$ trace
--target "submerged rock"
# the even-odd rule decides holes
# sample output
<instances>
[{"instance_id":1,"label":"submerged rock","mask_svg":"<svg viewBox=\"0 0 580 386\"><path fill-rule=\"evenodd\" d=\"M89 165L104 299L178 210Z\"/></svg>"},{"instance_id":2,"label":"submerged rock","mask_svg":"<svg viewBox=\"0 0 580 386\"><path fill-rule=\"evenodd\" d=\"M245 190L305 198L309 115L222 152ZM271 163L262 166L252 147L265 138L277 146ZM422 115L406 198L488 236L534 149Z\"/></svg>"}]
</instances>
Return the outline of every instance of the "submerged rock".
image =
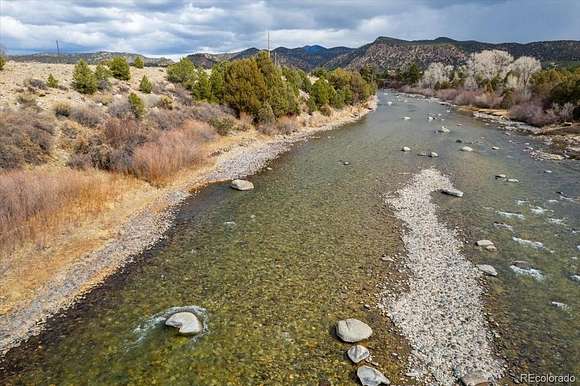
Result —
<instances>
[{"instance_id":1,"label":"submerged rock","mask_svg":"<svg viewBox=\"0 0 580 386\"><path fill-rule=\"evenodd\" d=\"M246 191L254 189L254 186L252 182L246 180L236 179L231 181L231 185L230 183L231 188L242 191Z\"/></svg>"},{"instance_id":2,"label":"submerged rock","mask_svg":"<svg viewBox=\"0 0 580 386\"><path fill-rule=\"evenodd\" d=\"M479 372L476 371L468 374L462 377L461 381L464 386L485 386L490 385L489 379L483 373Z\"/></svg>"},{"instance_id":3,"label":"submerged rock","mask_svg":"<svg viewBox=\"0 0 580 386\"><path fill-rule=\"evenodd\" d=\"M202 324L195 314L191 312L178 312L171 315L165 322L166 326L174 327L179 329L179 333L185 335L197 334L202 332L203 328Z\"/></svg>"},{"instance_id":4,"label":"submerged rock","mask_svg":"<svg viewBox=\"0 0 580 386\"><path fill-rule=\"evenodd\" d=\"M412 149L406 146L403 146L401 150L404 152L410 152L411 150Z\"/></svg>"},{"instance_id":5,"label":"submerged rock","mask_svg":"<svg viewBox=\"0 0 580 386\"><path fill-rule=\"evenodd\" d=\"M372 334L372 328L365 323L361 321L356 319L350 318L351 319L342 320L337 323L336 332L340 339L346 342L355 343L369 338Z\"/></svg>"},{"instance_id":6,"label":"submerged rock","mask_svg":"<svg viewBox=\"0 0 580 386\"><path fill-rule=\"evenodd\" d=\"M451 131L448 129L444 126L443 126L437 131L440 133L448 133Z\"/></svg>"},{"instance_id":7,"label":"submerged rock","mask_svg":"<svg viewBox=\"0 0 580 386\"><path fill-rule=\"evenodd\" d=\"M491 149L494 150L500 150L500 148L496 146L492 146Z\"/></svg>"},{"instance_id":8,"label":"submerged rock","mask_svg":"<svg viewBox=\"0 0 580 386\"><path fill-rule=\"evenodd\" d=\"M507 182L514 183L519 183L519 180L514 178L509 178L508 177Z\"/></svg>"},{"instance_id":9,"label":"submerged rock","mask_svg":"<svg viewBox=\"0 0 580 386\"><path fill-rule=\"evenodd\" d=\"M429 156L432 158L436 158L439 157L438 153L434 152L430 152Z\"/></svg>"},{"instance_id":10,"label":"submerged rock","mask_svg":"<svg viewBox=\"0 0 580 386\"><path fill-rule=\"evenodd\" d=\"M485 264L476 265L478 266L476 267L487 275L495 277L498 275L496 270L493 266Z\"/></svg>"},{"instance_id":11,"label":"submerged rock","mask_svg":"<svg viewBox=\"0 0 580 386\"><path fill-rule=\"evenodd\" d=\"M350 360L355 363L358 363L367 358L371 355L370 354L369 350L365 347L361 345L353 345L347 352L347 354Z\"/></svg>"},{"instance_id":12,"label":"submerged rock","mask_svg":"<svg viewBox=\"0 0 580 386\"><path fill-rule=\"evenodd\" d=\"M495 175L495 178L498 179L503 179L507 178L507 175L505 174L499 174Z\"/></svg>"},{"instance_id":13,"label":"submerged rock","mask_svg":"<svg viewBox=\"0 0 580 386\"><path fill-rule=\"evenodd\" d=\"M350 163L349 161L343 161L343 165L347 166L351 164Z\"/></svg>"},{"instance_id":14,"label":"submerged rock","mask_svg":"<svg viewBox=\"0 0 580 386\"><path fill-rule=\"evenodd\" d=\"M410 120L411 118L407 116L405 116L401 119L406 120Z\"/></svg>"},{"instance_id":15,"label":"submerged rock","mask_svg":"<svg viewBox=\"0 0 580 386\"><path fill-rule=\"evenodd\" d=\"M463 147L459 150L466 152L472 152L473 150L472 148L468 146L465 146Z\"/></svg>"},{"instance_id":16,"label":"submerged rock","mask_svg":"<svg viewBox=\"0 0 580 386\"><path fill-rule=\"evenodd\" d=\"M457 197L463 197L464 193L462 191L455 189L442 189L441 192L445 194Z\"/></svg>"},{"instance_id":17,"label":"submerged rock","mask_svg":"<svg viewBox=\"0 0 580 386\"><path fill-rule=\"evenodd\" d=\"M378 386L382 384L390 385L390 381L384 376L384 374L373 368L368 366L361 366L357 371L357 375L359 379L363 386Z\"/></svg>"}]
</instances>

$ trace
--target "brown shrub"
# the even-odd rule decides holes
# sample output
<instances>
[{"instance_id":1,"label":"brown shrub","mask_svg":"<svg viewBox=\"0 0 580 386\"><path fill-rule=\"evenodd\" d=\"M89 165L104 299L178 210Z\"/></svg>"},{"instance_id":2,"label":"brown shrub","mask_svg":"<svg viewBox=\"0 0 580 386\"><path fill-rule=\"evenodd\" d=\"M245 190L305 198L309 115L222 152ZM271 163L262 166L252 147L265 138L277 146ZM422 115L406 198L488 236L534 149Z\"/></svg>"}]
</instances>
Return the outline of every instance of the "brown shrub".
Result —
<instances>
[{"instance_id":1,"label":"brown shrub","mask_svg":"<svg viewBox=\"0 0 580 386\"><path fill-rule=\"evenodd\" d=\"M106 201L116 194L119 189L113 189L115 177L107 174L94 171L84 172L67 169L62 169L57 171L37 170L22 170L0 173L0 241L0 253L9 252L22 243L27 241L38 242L53 230L63 225L70 225L102 209Z\"/></svg>"},{"instance_id":2,"label":"brown shrub","mask_svg":"<svg viewBox=\"0 0 580 386\"><path fill-rule=\"evenodd\" d=\"M146 123L152 127L158 129L162 131L166 131L180 127L186 120L191 119L192 114L184 110L168 110L155 108L150 110L146 120Z\"/></svg>"},{"instance_id":3,"label":"brown shrub","mask_svg":"<svg viewBox=\"0 0 580 386\"><path fill-rule=\"evenodd\" d=\"M26 79L24 83L31 90L46 90L48 89L47 84L43 80L37 79Z\"/></svg>"},{"instance_id":4,"label":"brown shrub","mask_svg":"<svg viewBox=\"0 0 580 386\"><path fill-rule=\"evenodd\" d=\"M545 111L541 102L542 101L534 100L533 100L515 105L510 108L509 113L510 118L528 123L539 127L551 124L557 123L560 119L552 109Z\"/></svg>"},{"instance_id":5,"label":"brown shrub","mask_svg":"<svg viewBox=\"0 0 580 386\"><path fill-rule=\"evenodd\" d=\"M39 110L38 109L36 95L32 93L22 93L17 95L17 102L22 105L23 108L31 108Z\"/></svg>"},{"instance_id":6,"label":"brown shrub","mask_svg":"<svg viewBox=\"0 0 580 386\"><path fill-rule=\"evenodd\" d=\"M131 165L131 172L140 178L155 184L161 183L169 177L181 169L197 165L201 163L205 160L205 154L201 148L201 144L210 138L213 131L206 123L190 121L181 128L164 132L158 137L156 141L146 143L136 148L133 157Z\"/></svg>"},{"instance_id":7,"label":"brown shrub","mask_svg":"<svg viewBox=\"0 0 580 386\"><path fill-rule=\"evenodd\" d=\"M49 117L30 111L25 112L8 110L9 111L0 111L0 169L10 169L19 167L28 164L40 164L47 161L52 150L54 140L53 136L54 132L53 120Z\"/></svg>"},{"instance_id":8,"label":"brown shrub","mask_svg":"<svg viewBox=\"0 0 580 386\"><path fill-rule=\"evenodd\" d=\"M104 118L104 115L98 106L94 105L75 106L71 108L70 114L70 118L82 125L85 126L94 128L101 124Z\"/></svg>"},{"instance_id":9,"label":"brown shrub","mask_svg":"<svg viewBox=\"0 0 580 386\"><path fill-rule=\"evenodd\" d=\"M113 102L108 106L108 113L112 116L118 118L126 118L134 116L131 105L127 98L114 98Z\"/></svg>"},{"instance_id":10,"label":"brown shrub","mask_svg":"<svg viewBox=\"0 0 580 386\"><path fill-rule=\"evenodd\" d=\"M65 102L59 102L54 105L54 111L56 116L70 117L72 109L71 108L70 104L69 104Z\"/></svg>"},{"instance_id":11,"label":"brown shrub","mask_svg":"<svg viewBox=\"0 0 580 386\"><path fill-rule=\"evenodd\" d=\"M439 98L443 100L450 101L456 100L455 99L460 92L460 90L456 89L439 89L441 90L437 90L435 95L438 99Z\"/></svg>"}]
</instances>

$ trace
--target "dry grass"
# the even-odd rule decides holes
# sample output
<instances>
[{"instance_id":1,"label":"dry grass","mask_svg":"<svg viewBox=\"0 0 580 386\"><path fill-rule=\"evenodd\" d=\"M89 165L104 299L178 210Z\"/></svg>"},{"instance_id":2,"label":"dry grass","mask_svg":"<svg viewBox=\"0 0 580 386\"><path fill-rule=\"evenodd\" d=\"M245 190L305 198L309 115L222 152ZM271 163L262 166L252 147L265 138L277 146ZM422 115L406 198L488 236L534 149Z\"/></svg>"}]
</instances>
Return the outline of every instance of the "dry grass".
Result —
<instances>
[{"instance_id":1,"label":"dry grass","mask_svg":"<svg viewBox=\"0 0 580 386\"><path fill-rule=\"evenodd\" d=\"M133 155L130 172L140 178L154 184L161 184L177 172L182 169L202 164L208 155L202 150L202 144L211 139L215 136L215 131L206 123L195 121L187 121L183 126L177 129L166 131L159 136L156 141L146 143L136 148Z\"/></svg>"},{"instance_id":2,"label":"dry grass","mask_svg":"<svg viewBox=\"0 0 580 386\"><path fill-rule=\"evenodd\" d=\"M102 210L108 202L116 197L120 189L114 188L118 178L110 174L93 170L80 171L66 168L55 170L15 170L0 174L0 253L6 254L25 243L31 242L41 246L48 237L58 230L72 226L77 222Z\"/></svg>"}]
</instances>

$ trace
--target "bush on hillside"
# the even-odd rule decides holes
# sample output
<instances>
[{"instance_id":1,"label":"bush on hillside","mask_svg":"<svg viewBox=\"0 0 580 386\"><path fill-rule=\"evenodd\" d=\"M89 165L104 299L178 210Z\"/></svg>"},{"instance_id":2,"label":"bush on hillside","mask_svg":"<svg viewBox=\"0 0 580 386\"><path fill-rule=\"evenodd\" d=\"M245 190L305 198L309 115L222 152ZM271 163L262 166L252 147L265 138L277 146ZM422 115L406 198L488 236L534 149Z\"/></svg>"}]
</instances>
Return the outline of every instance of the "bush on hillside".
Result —
<instances>
[{"instance_id":1,"label":"bush on hillside","mask_svg":"<svg viewBox=\"0 0 580 386\"><path fill-rule=\"evenodd\" d=\"M108 64L109 68L113 77L117 79L122 80L128 81L130 78L130 68L126 58L121 56L113 57Z\"/></svg>"},{"instance_id":2,"label":"bush on hillside","mask_svg":"<svg viewBox=\"0 0 580 386\"><path fill-rule=\"evenodd\" d=\"M109 79L111 76L112 78L112 73L110 69L104 65L99 63L96 67L95 72L95 76L97 80L97 88L100 90L106 90L110 89L111 85Z\"/></svg>"},{"instance_id":3,"label":"bush on hillside","mask_svg":"<svg viewBox=\"0 0 580 386\"><path fill-rule=\"evenodd\" d=\"M139 56L137 56L133 62L133 66L140 69L144 68L144 63L143 59Z\"/></svg>"},{"instance_id":4,"label":"bush on hillside","mask_svg":"<svg viewBox=\"0 0 580 386\"><path fill-rule=\"evenodd\" d=\"M139 88L140 91L144 93L148 94L152 92L153 85L152 84L149 80L146 75L144 75L141 80Z\"/></svg>"},{"instance_id":5,"label":"bush on hillside","mask_svg":"<svg viewBox=\"0 0 580 386\"><path fill-rule=\"evenodd\" d=\"M51 88L58 88L59 84L58 80L54 77L52 73L50 74L49 74L46 85Z\"/></svg>"},{"instance_id":6,"label":"bush on hillside","mask_svg":"<svg viewBox=\"0 0 580 386\"><path fill-rule=\"evenodd\" d=\"M95 75L84 60L81 59L74 67L73 76L73 88L79 92L85 94L92 94L96 91L97 87L97 79Z\"/></svg>"},{"instance_id":7,"label":"bush on hillside","mask_svg":"<svg viewBox=\"0 0 580 386\"><path fill-rule=\"evenodd\" d=\"M1 72L4 68L6 61L6 59L3 54L0 54L0 70Z\"/></svg>"},{"instance_id":8,"label":"bush on hillside","mask_svg":"<svg viewBox=\"0 0 580 386\"><path fill-rule=\"evenodd\" d=\"M171 65L167 67L167 79L173 83L177 83L184 84L193 82L195 79L196 73L194 64L190 60L186 58L182 58L179 62Z\"/></svg>"},{"instance_id":9,"label":"bush on hillside","mask_svg":"<svg viewBox=\"0 0 580 386\"><path fill-rule=\"evenodd\" d=\"M142 100L138 95L134 93L130 93L129 97L128 95L128 100L131 107L131 110L134 115L137 119L139 119L143 117L145 113L145 108L144 104Z\"/></svg>"},{"instance_id":10,"label":"bush on hillside","mask_svg":"<svg viewBox=\"0 0 580 386\"><path fill-rule=\"evenodd\" d=\"M95 105L84 105L80 106L78 105L71 108L69 116L71 119L84 126L94 128L98 126L102 123L104 119L104 115L99 108Z\"/></svg>"}]
</instances>

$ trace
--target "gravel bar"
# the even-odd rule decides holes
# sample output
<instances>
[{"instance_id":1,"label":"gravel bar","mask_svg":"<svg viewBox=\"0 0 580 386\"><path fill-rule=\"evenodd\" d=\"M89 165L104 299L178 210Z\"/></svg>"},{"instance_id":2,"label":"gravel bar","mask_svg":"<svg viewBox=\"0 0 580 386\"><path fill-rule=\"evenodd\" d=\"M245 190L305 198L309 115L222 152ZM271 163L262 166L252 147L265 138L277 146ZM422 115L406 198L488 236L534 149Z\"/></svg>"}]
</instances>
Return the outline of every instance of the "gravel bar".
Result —
<instances>
[{"instance_id":1,"label":"gravel bar","mask_svg":"<svg viewBox=\"0 0 580 386\"><path fill-rule=\"evenodd\" d=\"M436 169L426 169L415 175L408 184L398 191L396 195L387 197L386 202L394 209L395 215L407 227L402 236L407 252L404 262L409 273L408 291L402 294L386 295L381 302L381 306L407 339L412 349L410 362L426 378L434 378L436 384L447 385L455 384L458 378L477 371L492 379L498 379L502 373L503 362L494 356L491 344L491 332L484 317L482 302L483 289L480 283L481 272L461 254L462 243L455 230L451 229L437 218L437 206L431 201L431 194L442 189L453 189L450 180ZM442 199L455 200L462 199L442 196Z\"/></svg>"}]
</instances>

